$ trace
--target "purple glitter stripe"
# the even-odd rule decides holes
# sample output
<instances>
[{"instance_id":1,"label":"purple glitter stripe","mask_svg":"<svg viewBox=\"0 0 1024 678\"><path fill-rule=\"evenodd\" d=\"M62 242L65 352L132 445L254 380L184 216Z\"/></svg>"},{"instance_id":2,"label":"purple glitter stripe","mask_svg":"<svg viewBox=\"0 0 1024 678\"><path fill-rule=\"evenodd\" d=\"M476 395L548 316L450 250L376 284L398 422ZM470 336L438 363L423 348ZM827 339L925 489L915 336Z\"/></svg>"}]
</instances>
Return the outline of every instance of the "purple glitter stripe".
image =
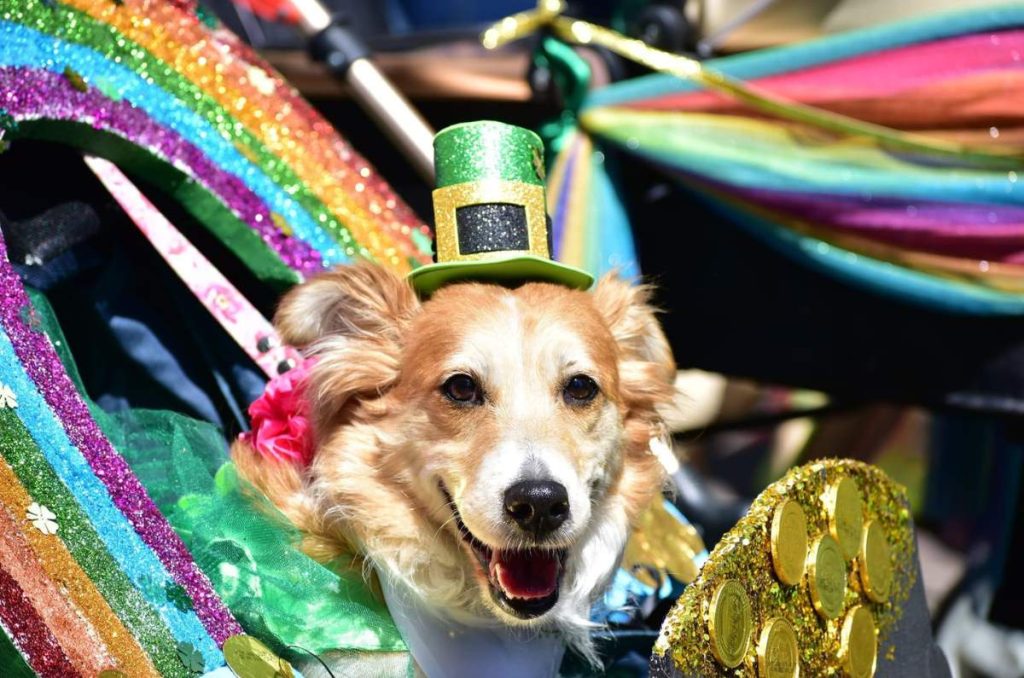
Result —
<instances>
[{"instance_id":1,"label":"purple glitter stripe","mask_svg":"<svg viewBox=\"0 0 1024 678\"><path fill-rule=\"evenodd\" d=\"M147 545L155 552L175 581L183 587L192 599L195 612L214 641L220 646L230 636L242 633L242 629L213 590L209 581L196 565L184 544L163 517L127 464L101 432L65 371L57 355L45 334L32 331L21 318L29 303L19 279L7 260L6 244L0 236L0 320L28 374L63 425L71 442L80 450L97 476L105 485L115 504Z\"/></svg>"},{"instance_id":2,"label":"purple glitter stripe","mask_svg":"<svg viewBox=\"0 0 1024 678\"><path fill-rule=\"evenodd\" d=\"M0 68L0 107L16 119L40 119L63 120L86 123L97 129L114 134L142 147L186 174L216 196L242 221L258 233L263 241L276 252L286 265L308 277L324 270L320 254L300 239L287 236L278 229L267 206L237 177L220 169L195 146L172 130L162 127L147 116L144 110L136 108L126 101L112 101L95 87L83 92L75 89L64 75L48 71L16 67Z\"/></svg>"}]
</instances>

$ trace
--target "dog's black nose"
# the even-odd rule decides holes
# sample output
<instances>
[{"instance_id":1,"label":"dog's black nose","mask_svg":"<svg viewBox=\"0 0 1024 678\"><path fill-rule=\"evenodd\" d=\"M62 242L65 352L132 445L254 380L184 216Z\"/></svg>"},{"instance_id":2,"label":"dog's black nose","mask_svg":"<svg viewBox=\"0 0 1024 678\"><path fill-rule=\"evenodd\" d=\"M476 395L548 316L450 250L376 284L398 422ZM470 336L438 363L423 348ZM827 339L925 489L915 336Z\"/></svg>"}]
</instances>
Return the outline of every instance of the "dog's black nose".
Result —
<instances>
[{"instance_id":1,"label":"dog's black nose","mask_svg":"<svg viewBox=\"0 0 1024 678\"><path fill-rule=\"evenodd\" d=\"M562 484L552 481L529 480L517 483L508 488L504 495L506 515L518 524L520 528L538 538L543 538L560 527L569 518L570 510L566 488Z\"/></svg>"}]
</instances>

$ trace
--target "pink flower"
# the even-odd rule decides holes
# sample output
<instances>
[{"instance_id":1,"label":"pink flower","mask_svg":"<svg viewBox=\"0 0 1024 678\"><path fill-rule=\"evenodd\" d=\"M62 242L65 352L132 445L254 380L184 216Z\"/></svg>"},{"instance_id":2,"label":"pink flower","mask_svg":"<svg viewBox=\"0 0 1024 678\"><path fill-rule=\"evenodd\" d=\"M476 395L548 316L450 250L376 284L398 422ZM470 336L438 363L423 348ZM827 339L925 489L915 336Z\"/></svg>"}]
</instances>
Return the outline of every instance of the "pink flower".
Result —
<instances>
[{"instance_id":1,"label":"pink flower","mask_svg":"<svg viewBox=\"0 0 1024 678\"><path fill-rule=\"evenodd\" d=\"M307 466L312 460L314 449L313 435L309 416L310 404L305 395L310 369L315 361L306 359L287 372L272 379L267 383L264 393L248 407L252 428L251 432L242 434L241 438L252 445L259 454L278 461Z\"/></svg>"}]
</instances>

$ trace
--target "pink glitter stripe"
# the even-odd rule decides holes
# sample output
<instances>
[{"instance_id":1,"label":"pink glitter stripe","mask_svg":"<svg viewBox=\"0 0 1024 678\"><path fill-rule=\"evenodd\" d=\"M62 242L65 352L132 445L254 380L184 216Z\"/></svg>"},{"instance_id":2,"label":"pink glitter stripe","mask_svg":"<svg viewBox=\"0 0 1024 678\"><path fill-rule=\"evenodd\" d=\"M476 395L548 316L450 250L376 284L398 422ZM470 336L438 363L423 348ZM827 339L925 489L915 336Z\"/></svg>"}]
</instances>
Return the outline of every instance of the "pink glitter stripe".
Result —
<instances>
[{"instance_id":1,"label":"pink glitter stripe","mask_svg":"<svg viewBox=\"0 0 1024 678\"><path fill-rule=\"evenodd\" d=\"M192 598L195 612L214 641L220 646L229 637L243 631L214 591L209 581L194 562L186 547L160 513L135 475L101 432L65 371L46 334L32 331L21 317L29 303L19 279L7 261L6 246L0 237L0 320L28 374L61 422L70 440L82 453L99 479L104 483L115 504L147 545L156 553L167 570Z\"/></svg>"},{"instance_id":2,"label":"pink glitter stripe","mask_svg":"<svg viewBox=\"0 0 1024 678\"><path fill-rule=\"evenodd\" d=\"M8 633L15 645L25 658L30 667L42 678L68 678L80 675L64 653L57 641L35 610L23 591L6 571L0 568L0 618L4 631Z\"/></svg>"}]
</instances>

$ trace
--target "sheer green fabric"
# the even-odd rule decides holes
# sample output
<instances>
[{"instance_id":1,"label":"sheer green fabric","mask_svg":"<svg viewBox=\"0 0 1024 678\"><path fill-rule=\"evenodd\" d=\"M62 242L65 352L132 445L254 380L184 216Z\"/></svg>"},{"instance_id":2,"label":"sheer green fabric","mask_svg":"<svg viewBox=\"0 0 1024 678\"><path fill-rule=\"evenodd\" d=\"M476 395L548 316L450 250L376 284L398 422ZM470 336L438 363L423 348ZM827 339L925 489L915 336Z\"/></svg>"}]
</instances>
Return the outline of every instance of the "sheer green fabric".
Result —
<instances>
[{"instance_id":1,"label":"sheer green fabric","mask_svg":"<svg viewBox=\"0 0 1024 678\"><path fill-rule=\"evenodd\" d=\"M301 667L320 664L310 656L315 654L334 667L359 665L360 675L405 676L409 668L408 652L383 602L374 597L359 570L325 567L294 549L300 534L255 489L241 481L227 454L227 445L221 432L210 424L166 411L140 410L106 413L89 401L52 309L42 294L29 290L36 311L34 321L49 335L71 377L87 401L97 422L143 483L151 497L187 545L194 558L246 631Z\"/></svg>"}]
</instances>

